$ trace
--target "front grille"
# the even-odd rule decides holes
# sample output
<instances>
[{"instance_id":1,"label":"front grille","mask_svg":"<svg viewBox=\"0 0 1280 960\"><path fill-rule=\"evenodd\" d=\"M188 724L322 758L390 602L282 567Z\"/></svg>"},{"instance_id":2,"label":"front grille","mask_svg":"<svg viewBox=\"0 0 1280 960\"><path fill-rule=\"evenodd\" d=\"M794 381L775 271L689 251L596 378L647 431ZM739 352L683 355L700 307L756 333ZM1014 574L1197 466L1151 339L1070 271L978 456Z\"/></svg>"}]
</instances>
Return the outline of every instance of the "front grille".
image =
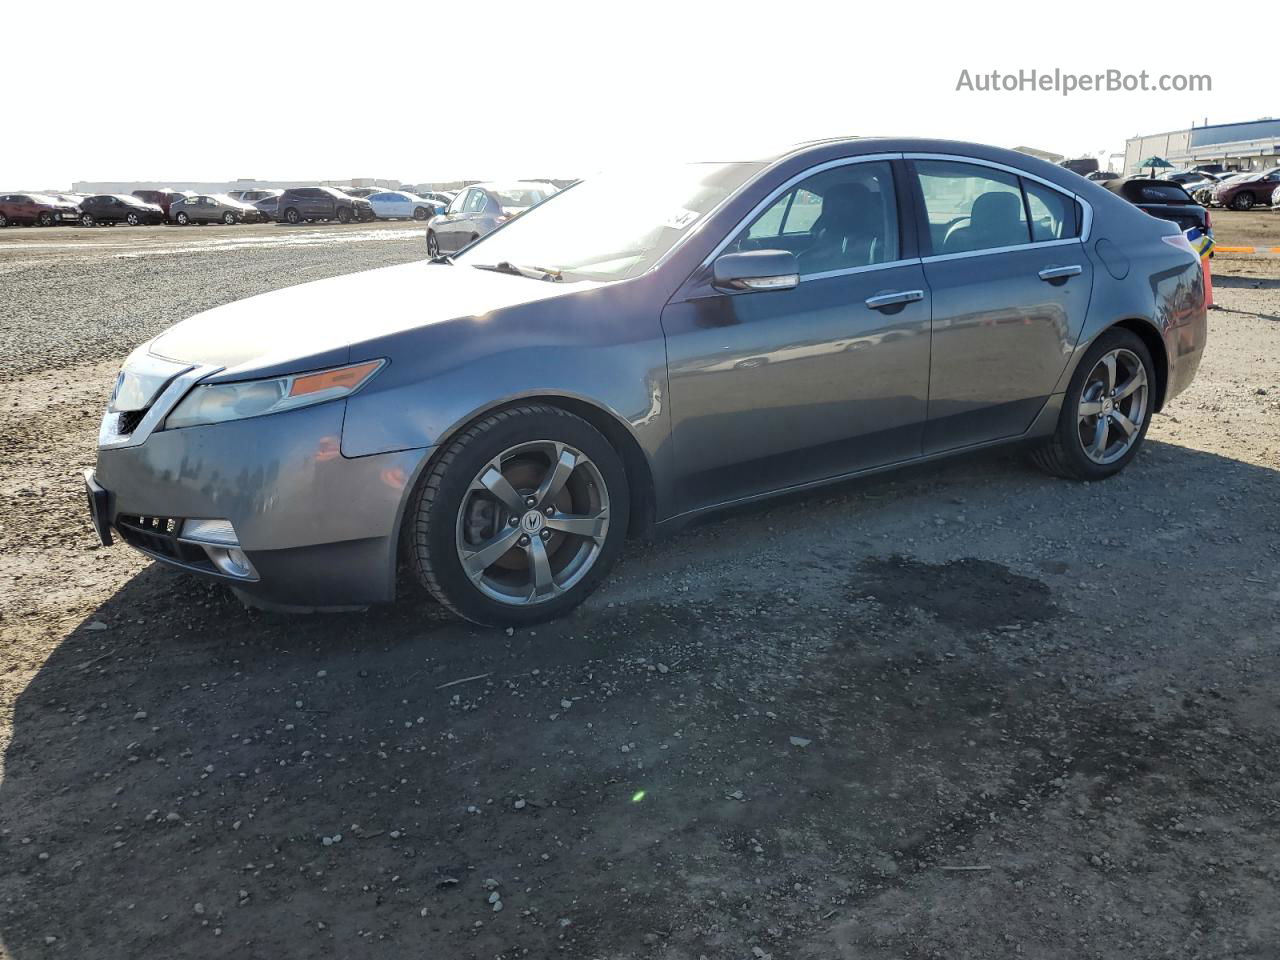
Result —
<instances>
[{"instance_id":1,"label":"front grille","mask_svg":"<svg viewBox=\"0 0 1280 960\"><path fill-rule=\"evenodd\" d=\"M124 541L132 546L186 565L204 568L212 568L208 556L201 547L178 540L182 520L173 518L118 515L114 525Z\"/></svg>"}]
</instances>

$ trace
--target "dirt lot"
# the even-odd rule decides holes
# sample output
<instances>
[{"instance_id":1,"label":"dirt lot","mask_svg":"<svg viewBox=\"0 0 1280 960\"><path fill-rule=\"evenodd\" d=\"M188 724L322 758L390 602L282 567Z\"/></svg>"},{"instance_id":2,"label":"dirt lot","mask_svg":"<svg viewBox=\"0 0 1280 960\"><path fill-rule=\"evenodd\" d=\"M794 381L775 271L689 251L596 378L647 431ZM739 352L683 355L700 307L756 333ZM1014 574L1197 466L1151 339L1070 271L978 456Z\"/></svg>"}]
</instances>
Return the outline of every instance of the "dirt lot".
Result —
<instances>
[{"instance_id":1,"label":"dirt lot","mask_svg":"<svg viewBox=\"0 0 1280 960\"><path fill-rule=\"evenodd\" d=\"M0 747L0 955L11 958L340 957L885 960L907 958L1274 958L1280 937L1280 722L1277 718L1280 504L1280 259L1220 257L1209 350L1195 385L1156 418L1145 451L1122 476L1098 486L1045 478L1011 450L905 471L714 519L657 545L631 547L610 583L568 620L512 635L464 626L422 601L345 616L287 618L247 612L222 592L92 540L76 471L92 462L99 414L118 363L135 343L194 310L284 284L422 256L420 228L313 230L330 241L218 244L231 230L4 231L0 236L0 499Z\"/></svg>"}]
</instances>

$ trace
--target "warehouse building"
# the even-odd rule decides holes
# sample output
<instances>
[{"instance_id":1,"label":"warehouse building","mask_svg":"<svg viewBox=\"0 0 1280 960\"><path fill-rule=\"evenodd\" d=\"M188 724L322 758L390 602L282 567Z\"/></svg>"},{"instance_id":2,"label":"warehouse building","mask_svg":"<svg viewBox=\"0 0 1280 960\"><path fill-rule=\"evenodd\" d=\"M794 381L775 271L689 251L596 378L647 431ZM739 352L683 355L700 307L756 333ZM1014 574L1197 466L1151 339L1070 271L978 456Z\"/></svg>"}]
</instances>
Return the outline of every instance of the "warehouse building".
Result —
<instances>
[{"instance_id":1,"label":"warehouse building","mask_svg":"<svg viewBox=\"0 0 1280 960\"><path fill-rule=\"evenodd\" d=\"M1219 163L1226 169L1245 171L1264 169L1280 163L1280 120L1266 118L1258 120L1236 123L1196 126L1187 129L1131 138L1125 144L1124 175L1138 174L1141 161L1153 156L1160 156L1178 168Z\"/></svg>"},{"instance_id":2,"label":"warehouse building","mask_svg":"<svg viewBox=\"0 0 1280 960\"><path fill-rule=\"evenodd\" d=\"M89 194L130 194L137 190L156 190L161 189L188 190L198 194L224 194L232 191L270 189L284 189L320 185L340 188L383 187L394 190L400 187L400 181L370 178L354 178L346 180L305 180L283 181L242 178L232 181L194 181L178 180L122 182L102 182L78 181L73 183L71 192Z\"/></svg>"}]
</instances>

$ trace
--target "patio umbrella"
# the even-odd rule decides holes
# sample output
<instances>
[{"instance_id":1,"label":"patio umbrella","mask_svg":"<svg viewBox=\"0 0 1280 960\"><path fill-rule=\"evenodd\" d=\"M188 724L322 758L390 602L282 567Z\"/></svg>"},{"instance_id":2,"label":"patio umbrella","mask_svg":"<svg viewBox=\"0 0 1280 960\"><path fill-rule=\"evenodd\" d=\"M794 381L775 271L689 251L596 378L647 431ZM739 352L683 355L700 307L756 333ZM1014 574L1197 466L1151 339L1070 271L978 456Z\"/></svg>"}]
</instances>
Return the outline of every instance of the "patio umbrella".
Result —
<instances>
[{"instance_id":1,"label":"patio umbrella","mask_svg":"<svg viewBox=\"0 0 1280 960\"><path fill-rule=\"evenodd\" d=\"M1158 156L1153 155L1139 164L1139 169L1150 168L1152 177L1156 176L1154 172L1156 168L1169 169L1173 167L1171 163Z\"/></svg>"}]
</instances>

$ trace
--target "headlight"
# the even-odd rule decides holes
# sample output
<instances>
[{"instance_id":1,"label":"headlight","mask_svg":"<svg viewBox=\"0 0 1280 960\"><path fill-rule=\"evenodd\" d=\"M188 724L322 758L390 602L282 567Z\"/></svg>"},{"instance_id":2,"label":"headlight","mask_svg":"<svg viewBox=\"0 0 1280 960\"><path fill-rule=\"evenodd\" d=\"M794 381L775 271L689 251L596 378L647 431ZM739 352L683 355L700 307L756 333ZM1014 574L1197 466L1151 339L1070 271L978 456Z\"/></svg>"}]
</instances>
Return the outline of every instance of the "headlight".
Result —
<instances>
[{"instance_id":1,"label":"headlight","mask_svg":"<svg viewBox=\"0 0 1280 960\"><path fill-rule=\"evenodd\" d=\"M169 429L224 422L275 413L349 396L361 387L385 364L386 360L374 360L317 372L255 381L195 386L168 416L164 426Z\"/></svg>"}]
</instances>

